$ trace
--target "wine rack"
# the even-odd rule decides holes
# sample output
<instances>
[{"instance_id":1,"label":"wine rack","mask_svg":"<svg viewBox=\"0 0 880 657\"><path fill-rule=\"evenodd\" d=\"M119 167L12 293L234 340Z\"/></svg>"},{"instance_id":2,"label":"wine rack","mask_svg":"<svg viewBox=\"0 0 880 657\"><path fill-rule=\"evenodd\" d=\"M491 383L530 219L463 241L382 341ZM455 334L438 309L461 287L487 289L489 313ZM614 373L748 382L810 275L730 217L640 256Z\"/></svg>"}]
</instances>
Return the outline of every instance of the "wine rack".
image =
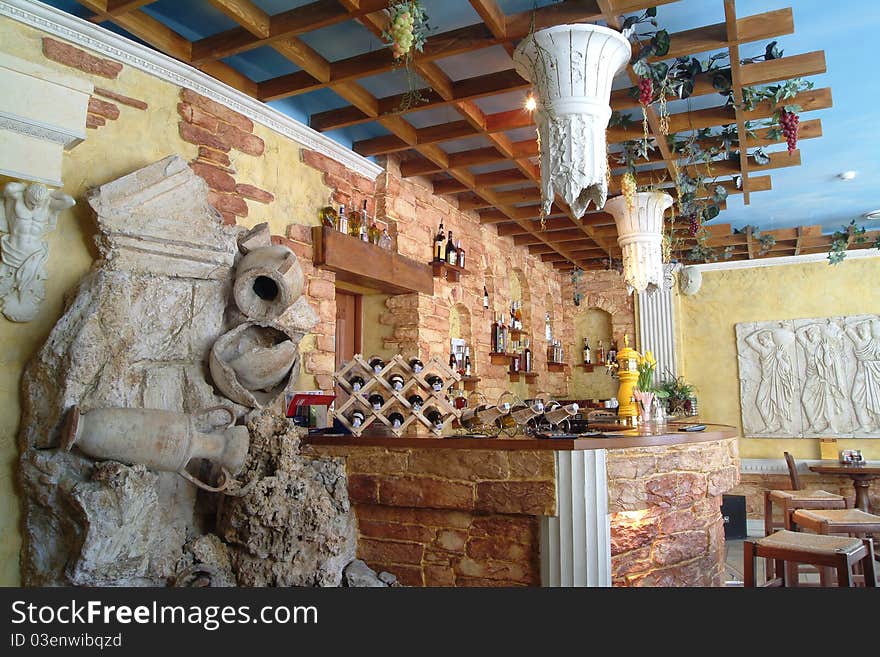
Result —
<instances>
[{"instance_id":1,"label":"wine rack","mask_svg":"<svg viewBox=\"0 0 880 657\"><path fill-rule=\"evenodd\" d=\"M401 355L395 355L376 373L360 353L351 359L333 374L335 383L350 396L330 414L354 435L358 437L369 427L378 423L385 430L398 437L409 431L415 422L422 426L439 437L451 421L460 417L460 410L453 407L445 396L445 390L460 380L461 376L437 357L430 359L418 374ZM438 428L424 414L425 409L434 406L441 415L442 423ZM366 417L360 426L354 427L348 417L349 413L359 409ZM395 373L403 377L404 383L400 391L393 388L387 379ZM426 379L430 375L439 376L443 381L443 388L436 392ZM383 395L385 402L377 409L367 400L374 392ZM404 419L398 428L386 416L394 411L400 412ZM419 410L415 410L407 398L415 394L422 396L423 402ZM348 380L358 374L365 382L357 393Z\"/></svg>"}]
</instances>

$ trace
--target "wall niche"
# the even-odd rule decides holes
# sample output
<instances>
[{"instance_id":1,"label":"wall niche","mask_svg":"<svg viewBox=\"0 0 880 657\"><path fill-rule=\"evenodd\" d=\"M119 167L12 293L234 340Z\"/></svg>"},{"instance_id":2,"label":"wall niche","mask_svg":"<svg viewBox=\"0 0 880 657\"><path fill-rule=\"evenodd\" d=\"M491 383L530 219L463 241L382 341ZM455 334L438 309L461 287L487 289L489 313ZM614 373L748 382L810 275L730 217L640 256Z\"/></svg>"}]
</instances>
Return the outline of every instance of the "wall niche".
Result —
<instances>
[{"instance_id":1,"label":"wall niche","mask_svg":"<svg viewBox=\"0 0 880 657\"><path fill-rule=\"evenodd\" d=\"M619 381L608 374L605 366L595 366L592 372L581 366L583 362L583 341L586 336L592 352L592 362L597 363L600 341L606 352L612 340L612 318L609 313L598 308L583 308L574 317L574 343L568 346L569 351L566 355L572 364L571 397L577 399L607 399L616 395Z\"/></svg>"}]
</instances>

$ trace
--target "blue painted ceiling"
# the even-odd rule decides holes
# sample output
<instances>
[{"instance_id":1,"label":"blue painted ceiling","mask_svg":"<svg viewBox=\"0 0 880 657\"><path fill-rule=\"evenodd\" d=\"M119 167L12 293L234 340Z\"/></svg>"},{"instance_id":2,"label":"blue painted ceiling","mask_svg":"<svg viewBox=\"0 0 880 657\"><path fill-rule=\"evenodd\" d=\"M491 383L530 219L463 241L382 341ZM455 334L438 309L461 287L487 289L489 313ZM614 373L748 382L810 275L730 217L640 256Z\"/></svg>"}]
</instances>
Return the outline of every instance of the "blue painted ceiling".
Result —
<instances>
[{"instance_id":1,"label":"blue painted ceiling","mask_svg":"<svg viewBox=\"0 0 880 657\"><path fill-rule=\"evenodd\" d=\"M874 73L875 44L880 24L880 3L876 0L851 0L840 4L819 0L738 0L737 13L740 17L792 6L796 32L777 39L786 55L825 50L828 73L810 78L817 87L832 87L834 108L806 113L805 119L821 118L824 137L801 141L802 166L772 170L773 190L751 194L751 205L745 206L740 195L729 197L726 210L714 223L730 223L735 227L757 225L761 230L817 224L830 233L852 219L873 230L880 222L861 219L863 213L880 209L880 129L877 124L880 77ZM238 26L206 0L159 0L141 9L192 42ZM358 22L351 20L301 35L301 39L330 62L383 48L381 41ZM723 0L682 0L658 7L659 25L672 33L724 21ZM501 45L436 61L452 81L511 68L510 57ZM270 47L262 47L223 59L235 69L258 82L301 70ZM468 0L422 0L433 32L438 33L481 22ZM327 88L267 103L304 124L312 113L348 106L348 102ZM397 70L360 79L359 83L378 98L405 91L408 84L406 71ZM326 133L349 148L353 142L390 133L376 123L364 123ZM447 106L406 114L406 119L416 128L460 120L462 116ZM477 99L476 104L488 114L522 107L525 90ZM497 0L499 7L508 15L551 4L554 0ZM252 0L270 16L306 4L314 0ZM672 112L722 104L721 96L707 96L669 104ZM454 152L488 145L482 137L443 142L443 150ZM93 14L73 0L51 0L47 3L83 18ZM509 132L512 142L533 138L532 127ZM743 46L742 57L762 54L765 42ZM478 174L508 167L508 163L471 167ZM858 173L852 181L841 181L837 175L851 169ZM102 26L140 41L109 21ZM783 144L766 149L770 152L785 150ZM615 87L630 83L622 76Z\"/></svg>"}]
</instances>

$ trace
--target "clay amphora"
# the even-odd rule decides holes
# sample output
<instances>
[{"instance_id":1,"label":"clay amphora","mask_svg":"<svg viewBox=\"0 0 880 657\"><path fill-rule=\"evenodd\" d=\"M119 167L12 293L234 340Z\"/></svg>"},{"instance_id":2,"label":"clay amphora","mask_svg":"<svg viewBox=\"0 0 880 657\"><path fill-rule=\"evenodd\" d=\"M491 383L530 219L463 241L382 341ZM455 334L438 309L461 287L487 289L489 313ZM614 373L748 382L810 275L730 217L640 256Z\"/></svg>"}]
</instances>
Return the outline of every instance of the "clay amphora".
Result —
<instances>
[{"instance_id":1,"label":"clay amphora","mask_svg":"<svg viewBox=\"0 0 880 657\"><path fill-rule=\"evenodd\" d=\"M86 455L99 460L115 460L129 465L142 464L154 470L176 472L198 487L214 492L223 491L244 465L249 446L249 433L245 426L232 426L236 419L233 411L225 406L210 407L193 414L153 409L125 408L102 408L84 412L74 405L68 412L62 432L62 447L68 451L75 445ZM185 468L194 457L207 459L221 467L222 480L220 487L213 487L191 476ZM229 415L229 423L213 426L219 431L207 433L198 429L196 419L219 409Z\"/></svg>"}]
</instances>

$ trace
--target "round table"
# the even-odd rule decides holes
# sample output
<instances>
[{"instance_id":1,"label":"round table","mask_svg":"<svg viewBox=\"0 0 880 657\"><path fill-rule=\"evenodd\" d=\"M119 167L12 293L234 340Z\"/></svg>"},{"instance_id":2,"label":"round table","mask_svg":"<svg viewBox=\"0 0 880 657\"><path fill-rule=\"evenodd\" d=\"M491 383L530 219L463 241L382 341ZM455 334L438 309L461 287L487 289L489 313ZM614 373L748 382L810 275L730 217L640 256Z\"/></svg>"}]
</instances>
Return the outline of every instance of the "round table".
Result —
<instances>
[{"instance_id":1,"label":"round table","mask_svg":"<svg viewBox=\"0 0 880 657\"><path fill-rule=\"evenodd\" d=\"M870 513L870 506L868 493L871 480L880 478L880 461L867 461L861 464L827 463L809 466L810 470L815 473L842 476L846 476L852 479L855 492L855 507Z\"/></svg>"}]
</instances>

